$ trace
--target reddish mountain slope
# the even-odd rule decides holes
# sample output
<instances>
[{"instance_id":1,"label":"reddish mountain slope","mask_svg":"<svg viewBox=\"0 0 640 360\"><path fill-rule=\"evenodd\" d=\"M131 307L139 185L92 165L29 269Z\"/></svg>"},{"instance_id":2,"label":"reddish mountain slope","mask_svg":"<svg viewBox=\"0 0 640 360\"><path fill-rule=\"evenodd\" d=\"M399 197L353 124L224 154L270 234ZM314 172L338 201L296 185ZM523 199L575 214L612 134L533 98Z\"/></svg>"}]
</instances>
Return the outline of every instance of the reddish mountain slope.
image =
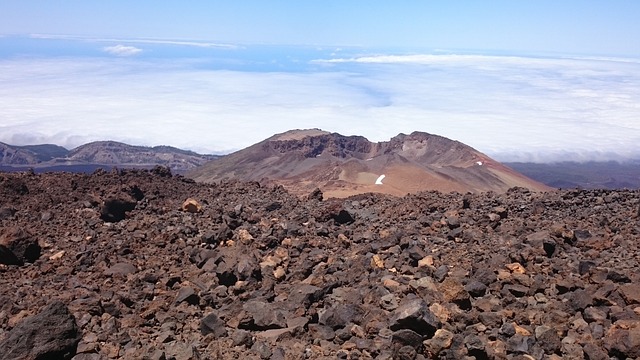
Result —
<instances>
[{"instance_id":1,"label":"reddish mountain slope","mask_svg":"<svg viewBox=\"0 0 640 360\"><path fill-rule=\"evenodd\" d=\"M537 191L548 190L547 186L534 181L495 161L467 145L440 136L419 132L415 132L409 135L401 134L386 142L373 143L360 136L346 136L314 129L310 130L295 130L276 135L257 144L204 165L186 174L198 181L209 182L231 179L252 180L281 184L296 194L305 194L318 187L329 197L345 197L359 193L376 192L397 195L429 190L468 192L481 192L490 191L503 192L512 187L518 186Z\"/></svg>"}]
</instances>

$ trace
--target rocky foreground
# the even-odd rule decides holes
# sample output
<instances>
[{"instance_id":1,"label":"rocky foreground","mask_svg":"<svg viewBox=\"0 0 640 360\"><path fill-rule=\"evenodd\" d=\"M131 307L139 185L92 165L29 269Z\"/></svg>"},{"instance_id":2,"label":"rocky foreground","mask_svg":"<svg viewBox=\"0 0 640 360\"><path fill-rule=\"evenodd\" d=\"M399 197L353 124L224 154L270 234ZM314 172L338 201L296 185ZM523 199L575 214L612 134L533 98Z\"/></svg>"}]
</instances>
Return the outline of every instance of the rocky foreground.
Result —
<instances>
[{"instance_id":1,"label":"rocky foreground","mask_svg":"<svg viewBox=\"0 0 640 360\"><path fill-rule=\"evenodd\" d=\"M302 200L277 187L262 187L256 183L228 182L210 185L198 184L159 168L149 171L98 172L92 175L66 174L0 173L0 359L335 359L627 359L640 357L640 284L639 221L640 191L560 191L540 193L514 188L503 194L449 194L426 192L401 198L368 194L341 200L323 200L319 191Z\"/></svg>"}]
</instances>

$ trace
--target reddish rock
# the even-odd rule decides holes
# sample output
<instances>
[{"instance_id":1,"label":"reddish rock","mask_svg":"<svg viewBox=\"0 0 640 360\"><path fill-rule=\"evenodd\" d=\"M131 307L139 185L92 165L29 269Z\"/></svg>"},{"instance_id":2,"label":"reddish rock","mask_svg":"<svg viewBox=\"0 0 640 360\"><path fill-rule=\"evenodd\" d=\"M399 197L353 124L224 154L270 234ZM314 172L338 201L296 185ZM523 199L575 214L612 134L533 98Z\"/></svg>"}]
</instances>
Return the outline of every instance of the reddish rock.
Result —
<instances>
[{"instance_id":1,"label":"reddish rock","mask_svg":"<svg viewBox=\"0 0 640 360\"><path fill-rule=\"evenodd\" d=\"M612 355L624 358L635 358L640 357L640 321L619 321L609 329L603 341L605 347L608 351L610 355Z\"/></svg>"}]
</instances>

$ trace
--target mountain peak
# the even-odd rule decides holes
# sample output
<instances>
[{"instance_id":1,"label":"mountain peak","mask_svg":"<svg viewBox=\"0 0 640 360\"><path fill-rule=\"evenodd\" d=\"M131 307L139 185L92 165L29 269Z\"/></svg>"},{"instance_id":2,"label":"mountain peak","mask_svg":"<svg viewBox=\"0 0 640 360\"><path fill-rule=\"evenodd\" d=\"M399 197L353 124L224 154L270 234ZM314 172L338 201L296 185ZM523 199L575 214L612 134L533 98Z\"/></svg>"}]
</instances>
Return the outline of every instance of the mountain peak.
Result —
<instances>
[{"instance_id":1,"label":"mountain peak","mask_svg":"<svg viewBox=\"0 0 640 360\"><path fill-rule=\"evenodd\" d=\"M277 134L270 138L270 140L277 141L297 140L301 140L307 137L314 137L324 135L328 135L332 133L316 128L312 129L296 129L287 131L283 133Z\"/></svg>"},{"instance_id":2,"label":"mountain peak","mask_svg":"<svg viewBox=\"0 0 640 360\"><path fill-rule=\"evenodd\" d=\"M397 195L429 190L468 192L496 191L503 192L515 186L538 190L550 189L514 171L463 143L423 132L413 132L408 135L400 134L385 142L372 142L361 136L346 136L317 129L304 130L294 130L273 136L259 143L204 165L186 174L198 181L208 182L230 179L257 181L279 184L300 195L306 194L319 187L327 197L343 197L368 192L378 192Z\"/></svg>"}]
</instances>

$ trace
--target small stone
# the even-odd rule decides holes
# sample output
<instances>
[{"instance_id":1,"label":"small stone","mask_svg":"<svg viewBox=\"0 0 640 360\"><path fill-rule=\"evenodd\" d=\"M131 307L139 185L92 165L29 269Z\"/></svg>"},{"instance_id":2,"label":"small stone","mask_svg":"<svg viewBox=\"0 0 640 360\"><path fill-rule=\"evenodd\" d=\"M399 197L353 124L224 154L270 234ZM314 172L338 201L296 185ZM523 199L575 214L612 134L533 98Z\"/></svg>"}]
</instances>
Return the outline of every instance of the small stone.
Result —
<instances>
[{"instance_id":1,"label":"small stone","mask_svg":"<svg viewBox=\"0 0 640 360\"><path fill-rule=\"evenodd\" d=\"M587 307L583 312L583 317L585 321L590 322L597 322L601 323L605 321L607 319L607 315L605 312L598 308L594 307Z\"/></svg>"},{"instance_id":2,"label":"small stone","mask_svg":"<svg viewBox=\"0 0 640 360\"><path fill-rule=\"evenodd\" d=\"M384 262L379 255L376 254L375 256L374 254L371 260L371 266L375 269L384 269Z\"/></svg>"},{"instance_id":3,"label":"small stone","mask_svg":"<svg viewBox=\"0 0 640 360\"><path fill-rule=\"evenodd\" d=\"M329 341L331 341L335 338L336 334L332 328L328 326L317 324L308 324L308 330L312 338L317 338Z\"/></svg>"},{"instance_id":4,"label":"small stone","mask_svg":"<svg viewBox=\"0 0 640 360\"><path fill-rule=\"evenodd\" d=\"M518 334L517 334L508 339L507 344L507 351L512 353L521 354L525 354L529 353L531 348L535 342L534 337Z\"/></svg>"},{"instance_id":5,"label":"small stone","mask_svg":"<svg viewBox=\"0 0 640 360\"><path fill-rule=\"evenodd\" d=\"M364 314L363 310L359 305L351 304L347 304L339 306L334 306L326 310L319 311L319 316L318 323L329 326L335 330L337 329L346 327L350 323L359 322Z\"/></svg>"},{"instance_id":6,"label":"small stone","mask_svg":"<svg viewBox=\"0 0 640 360\"><path fill-rule=\"evenodd\" d=\"M196 293L194 289L190 287L182 287L178 292L175 302L178 303L185 302L191 305L198 305L199 301L199 297Z\"/></svg>"},{"instance_id":7,"label":"small stone","mask_svg":"<svg viewBox=\"0 0 640 360\"><path fill-rule=\"evenodd\" d=\"M196 200L192 198L188 198L188 199L184 201L181 207L181 210L186 212L193 213L197 213L202 211L202 205Z\"/></svg>"},{"instance_id":8,"label":"small stone","mask_svg":"<svg viewBox=\"0 0 640 360\"><path fill-rule=\"evenodd\" d=\"M417 353L415 348L411 346L407 345L402 347L398 350L398 352L396 358L399 360L412 360L416 359Z\"/></svg>"},{"instance_id":9,"label":"small stone","mask_svg":"<svg viewBox=\"0 0 640 360\"><path fill-rule=\"evenodd\" d=\"M420 334L428 336L432 336L441 325L439 320L431 311L423 299L412 299L401 304L394 312L390 320L390 330L409 329L414 330Z\"/></svg>"},{"instance_id":10,"label":"small stone","mask_svg":"<svg viewBox=\"0 0 640 360\"><path fill-rule=\"evenodd\" d=\"M49 257L49 260L53 260L52 261L61 259L64 256L65 252L66 251L62 250L54 254Z\"/></svg>"},{"instance_id":11,"label":"small stone","mask_svg":"<svg viewBox=\"0 0 640 360\"><path fill-rule=\"evenodd\" d=\"M562 346L562 343L560 338L556 331L548 327L540 331L540 335L538 329L538 328L542 328L545 326L541 326L536 329L536 335L537 343L542 347L546 354L551 354L559 352Z\"/></svg>"},{"instance_id":12,"label":"small stone","mask_svg":"<svg viewBox=\"0 0 640 360\"><path fill-rule=\"evenodd\" d=\"M381 297L379 303L381 308L382 308L388 311L392 311L396 309L398 306L398 300L396 296L394 294L390 293Z\"/></svg>"},{"instance_id":13,"label":"small stone","mask_svg":"<svg viewBox=\"0 0 640 360\"><path fill-rule=\"evenodd\" d=\"M481 357L486 357L485 345L480 337L472 334L465 337L464 340L464 344L469 354L476 357L476 358Z\"/></svg>"},{"instance_id":14,"label":"small stone","mask_svg":"<svg viewBox=\"0 0 640 360\"><path fill-rule=\"evenodd\" d=\"M383 281L383 285L388 289L392 291L397 289L400 287L400 283L394 280L389 278L385 278Z\"/></svg>"},{"instance_id":15,"label":"small stone","mask_svg":"<svg viewBox=\"0 0 640 360\"><path fill-rule=\"evenodd\" d=\"M608 351L610 353L615 353L623 358L635 358L640 357L640 321L634 320L629 321L618 321L608 330L603 342L604 346Z\"/></svg>"},{"instance_id":16,"label":"small stone","mask_svg":"<svg viewBox=\"0 0 640 360\"><path fill-rule=\"evenodd\" d=\"M502 288L508 291L512 294L517 297L521 297L525 296L529 292L529 288L525 286L521 285L514 285L508 284L510 285L506 285Z\"/></svg>"},{"instance_id":17,"label":"small stone","mask_svg":"<svg viewBox=\"0 0 640 360\"><path fill-rule=\"evenodd\" d=\"M514 328L517 335L526 336L530 336L532 335L530 331L523 327L519 326L519 325L514 323Z\"/></svg>"},{"instance_id":18,"label":"small stone","mask_svg":"<svg viewBox=\"0 0 640 360\"><path fill-rule=\"evenodd\" d=\"M579 262L578 269L579 274L582 275L589 273L590 270L596 266L596 263L592 261L586 261L584 260Z\"/></svg>"},{"instance_id":19,"label":"small stone","mask_svg":"<svg viewBox=\"0 0 640 360\"><path fill-rule=\"evenodd\" d=\"M450 347L453 341L454 334L447 330L443 329L438 329L432 338L424 341L423 344L425 348L430 353L434 356L438 355L441 351Z\"/></svg>"},{"instance_id":20,"label":"small stone","mask_svg":"<svg viewBox=\"0 0 640 360\"><path fill-rule=\"evenodd\" d=\"M438 282L442 282L448 274L449 272L449 267L446 265L441 265L441 266L437 268L433 276Z\"/></svg>"},{"instance_id":21,"label":"small stone","mask_svg":"<svg viewBox=\"0 0 640 360\"><path fill-rule=\"evenodd\" d=\"M508 269L513 273L518 274L525 274L526 271L522 265L518 263L510 263L512 264L507 264L506 267Z\"/></svg>"},{"instance_id":22,"label":"small stone","mask_svg":"<svg viewBox=\"0 0 640 360\"><path fill-rule=\"evenodd\" d=\"M104 274L108 276L120 275L121 276L126 276L133 273L137 272L137 268L133 265L128 263L116 263L103 272L105 273Z\"/></svg>"},{"instance_id":23,"label":"small stone","mask_svg":"<svg viewBox=\"0 0 640 360\"><path fill-rule=\"evenodd\" d=\"M428 255L418 261L418 267L423 268L433 267L434 265L434 261L433 256L429 255Z\"/></svg>"},{"instance_id":24,"label":"small stone","mask_svg":"<svg viewBox=\"0 0 640 360\"><path fill-rule=\"evenodd\" d=\"M516 329L513 323L504 323L499 330L499 334L503 335L507 337L511 337L516 334Z\"/></svg>"},{"instance_id":25,"label":"small stone","mask_svg":"<svg viewBox=\"0 0 640 360\"><path fill-rule=\"evenodd\" d=\"M254 238L251 234L247 229L239 229L237 235L238 240L243 244L247 245L251 243L254 239Z\"/></svg>"},{"instance_id":26,"label":"small stone","mask_svg":"<svg viewBox=\"0 0 640 360\"><path fill-rule=\"evenodd\" d=\"M446 278L439 287L440 292L442 293L446 301L451 302L457 305L464 310L469 310L471 307L470 298L469 294L460 283L452 278Z\"/></svg>"},{"instance_id":27,"label":"small stone","mask_svg":"<svg viewBox=\"0 0 640 360\"><path fill-rule=\"evenodd\" d=\"M414 347L416 349L422 345L423 336L412 330L408 329L401 329L394 332L392 336L392 341L399 343L403 345L408 345Z\"/></svg>"},{"instance_id":28,"label":"small stone","mask_svg":"<svg viewBox=\"0 0 640 360\"><path fill-rule=\"evenodd\" d=\"M487 289L486 285L476 280L470 280L464 287L464 288L471 296L476 297L481 297L485 295Z\"/></svg>"},{"instance_id":29,"label":"small stone","mask_svg":"<svg viewBox=\"0 0 640 360\"><path fill-rule=\"evenodd\" d=\"M274 270L273 274L275 279L279 281L283 280L285 278L286 274L286 273L283 267L278 267Z\"/></svg>"},{"instance_id":30,"label":"small stone","mask_svg":"<svg viewBox=\"0 0 640 360\"><path fill-rule=\"evenodd\" d=\"M213 334L213 336L217 338L223 336L227 333L224 322L214 313L210 313L210 314L201 319L200 326L200 330L202 335Z\"/></svg>"},{"instance_id":31,"label":"small stone","mask_svg":"<svg viewBox=\"0 0 640 360\"><path fill-rule=\"evenodd\" d=\"M625 284L620 286L619 289L621 295L627 304L628 305L636 304L640 304L640 284L630 283L632 284Z\"/></svg>"},{"instance_id":32,"label":"small stone","mask_svg":"<svg viewBox=\"0 0 640 360\"><path fill-rule=\"evenodd\" d=\"M251 347L253 344L253 339L252 335L249 331L238 329L234 331L232 337L231 335L232 341L232 346L244 346Z\"/></svg>"},{"instance_id":33,"label":"small stone","mask_svg":"<svg viewBox=\"0 0 640 360\"><path fill-rule=\"evenodd\" d=\"M609 360L610 358L606 352L604 350L592 343L586 343L583 347L583 351L586 356L587 359L592 360Z\"/></svg>"},{"instance_id":34,"label":"small stone","mask_svg":"<svg viewBox=\"0 0 640 360\"><path fill-rule=\"evenodd\" d=\"M251 350L255 352L261 359L270 359L272 355L271 347L264 341L256 341L251 348Z\"/></svg>"}]
</instances>

